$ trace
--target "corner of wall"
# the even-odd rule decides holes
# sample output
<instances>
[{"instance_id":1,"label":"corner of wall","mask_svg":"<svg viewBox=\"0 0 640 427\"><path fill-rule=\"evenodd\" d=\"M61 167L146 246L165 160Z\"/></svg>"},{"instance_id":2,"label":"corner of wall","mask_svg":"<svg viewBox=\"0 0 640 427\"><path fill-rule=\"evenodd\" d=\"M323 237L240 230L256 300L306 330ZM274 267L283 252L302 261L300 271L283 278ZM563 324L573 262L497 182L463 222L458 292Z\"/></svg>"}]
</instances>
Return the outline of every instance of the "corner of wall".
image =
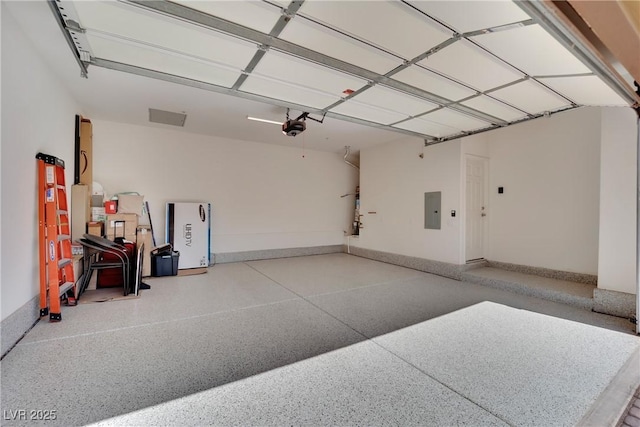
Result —
<instances>
[{"instance_id":1,"label":"corner of wall","mask_svg":"<svg viewBox=\"0 0 640 427\"><path fill-rule=\"evenodd\" d=\"M39 297L36 296L10 315L0 322L0 335L1 339L0 348L0 353L4 356L33 326L39 319Z\"/></svg>"},{"instance_id":2,"label":"corner of wall","mask_svg":"<svg viewBox=\"0 0 640 427\"><path fill-rule=\"evenodd\" d=\"M620 317L629 318L636 315L636 300L635 295L626 293L603 289L596 288L593 293L594 303L594 311Z\"/></svg>"},{"instance_id":3,"label":"corner of wall","mask_svg":"<svg viewBox=\"0 0 640 427\"><path fill-rule=\"evenodd\" d=\"M601 122L600 192L598 279L598 289L633 294L637 293L636 286L636 234L637 148L637 117L632 109L617 107L603 107L600 114Z\"/></svg>"}]
</instances>

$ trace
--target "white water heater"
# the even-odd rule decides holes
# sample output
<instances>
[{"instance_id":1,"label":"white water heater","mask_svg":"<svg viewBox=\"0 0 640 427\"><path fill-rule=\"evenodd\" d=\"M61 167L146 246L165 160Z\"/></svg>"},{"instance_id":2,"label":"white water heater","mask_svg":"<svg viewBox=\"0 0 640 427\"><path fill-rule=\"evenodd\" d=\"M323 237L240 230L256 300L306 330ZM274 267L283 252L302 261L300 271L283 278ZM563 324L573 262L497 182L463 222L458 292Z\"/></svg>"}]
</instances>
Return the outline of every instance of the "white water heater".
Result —
<instances>
[{"instance_id":1,"label":"white water heater","mask_svg":"<svg viewBox=\"0 0 640 427\"><path fill-rule=\"evenodd\" d=\"M166 242L171 244L174 250L180 252L178 270L207 267L210 263L210 216L211 210L210 203L202 202L168 202L167 206L166 225Z\"/></svg>"}]
</instances>

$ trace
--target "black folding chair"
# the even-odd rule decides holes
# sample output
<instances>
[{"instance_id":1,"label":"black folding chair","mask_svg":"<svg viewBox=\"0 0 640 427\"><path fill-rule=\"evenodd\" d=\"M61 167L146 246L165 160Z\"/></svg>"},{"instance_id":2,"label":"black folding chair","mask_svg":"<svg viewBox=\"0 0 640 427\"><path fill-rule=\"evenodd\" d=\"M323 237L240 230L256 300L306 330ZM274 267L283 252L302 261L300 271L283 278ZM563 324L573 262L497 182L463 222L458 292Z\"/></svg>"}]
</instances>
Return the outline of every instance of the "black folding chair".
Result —
<instances>
[{"instance_id":1,"label":"black folding chair","mask_svg":"<svg viewBox=\"0 0 640 427\"><path fill-rule=\"evenodd\" d=\"M84 247L84 274L83 279L80 285L80 293L84 292L89 284L93 271L97 270L113 268L121 268L123 275L123 289L125 297L131 291L132 264L126 251L125 247L107 239L95 235L84 234L82 239L78 240ZM105 260L103 255L106 253L113 255L112 260Z\"/></svg>"}]
</instances>

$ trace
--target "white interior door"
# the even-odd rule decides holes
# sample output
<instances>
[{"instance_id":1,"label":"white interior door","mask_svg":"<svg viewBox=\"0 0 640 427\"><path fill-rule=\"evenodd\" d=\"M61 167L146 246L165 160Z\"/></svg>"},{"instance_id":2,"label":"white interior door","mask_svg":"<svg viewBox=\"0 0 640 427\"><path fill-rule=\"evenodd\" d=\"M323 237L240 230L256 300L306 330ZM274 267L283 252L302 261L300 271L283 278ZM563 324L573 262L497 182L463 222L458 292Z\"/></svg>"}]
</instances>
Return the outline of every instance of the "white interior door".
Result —
<instances>
[{"instance_id":1,"label":"white interior door","mask_svg":"<svg viewBox=\"0 0 640 427\"><path fill-rule=\"evenodd\" d=\"M466 250L465 254L466 261L481 259L485 257L486 222L488 213L486 188L487 170L488 160L483 158L467 156L466 161L466 226L465 230Z\"/></svg>"}]
</instances>

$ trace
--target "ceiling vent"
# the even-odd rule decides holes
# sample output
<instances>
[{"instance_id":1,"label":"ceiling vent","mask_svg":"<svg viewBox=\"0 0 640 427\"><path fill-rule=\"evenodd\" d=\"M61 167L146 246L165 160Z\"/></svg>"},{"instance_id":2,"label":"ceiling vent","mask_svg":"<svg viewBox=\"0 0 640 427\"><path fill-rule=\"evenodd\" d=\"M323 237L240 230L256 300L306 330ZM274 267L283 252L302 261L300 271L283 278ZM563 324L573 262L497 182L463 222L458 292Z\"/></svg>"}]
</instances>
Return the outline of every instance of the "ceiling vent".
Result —
<instances>
[{"instance_id":1,"label":"ceiling vent","mask_svg":"<svg viewBox=\"0 0 640 427\"><path fill-rule=\"evenodd\" d=\"M149 121L151 122L165 124L175 126L184 127L186 119L186 114L172 112L161 110L149 108Z\"/></svg>"}]
</instances>

